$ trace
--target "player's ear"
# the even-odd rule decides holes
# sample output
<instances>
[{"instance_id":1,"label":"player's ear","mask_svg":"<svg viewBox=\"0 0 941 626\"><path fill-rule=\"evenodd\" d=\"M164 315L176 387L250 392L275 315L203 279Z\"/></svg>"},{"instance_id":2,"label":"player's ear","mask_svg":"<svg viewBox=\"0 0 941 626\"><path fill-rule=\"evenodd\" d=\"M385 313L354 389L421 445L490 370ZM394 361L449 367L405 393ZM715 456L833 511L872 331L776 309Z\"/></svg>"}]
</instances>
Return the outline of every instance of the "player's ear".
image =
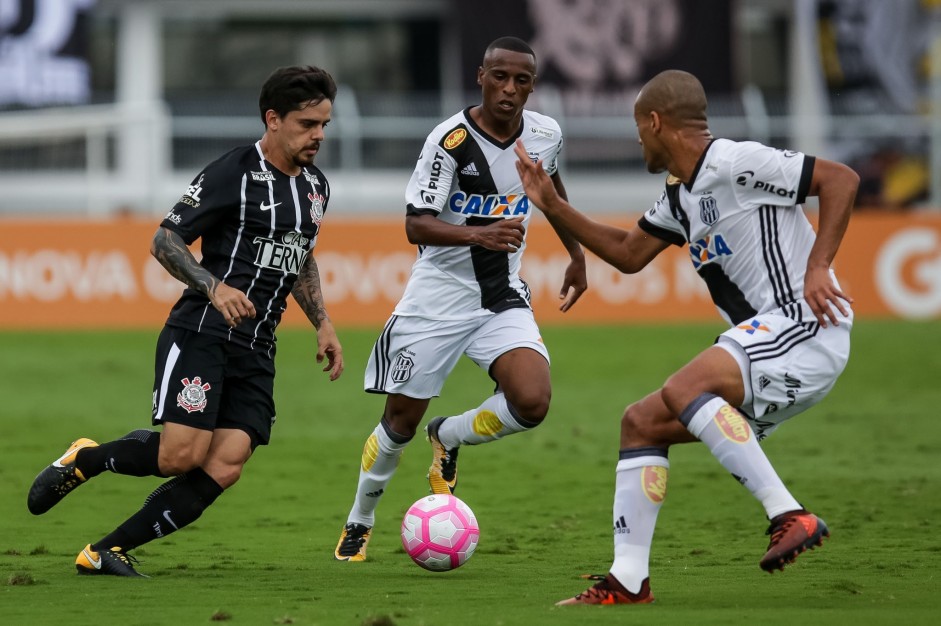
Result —
<instances>
[{"instance_id":1,"label":"player's ear","mask_svg":"<svg viewBox=\"0 0 941 626\"><path fill-rule=\"evenodd\" d=\"M280 118L277 113L277 112L272 109L268 109L265 114L266 128L272 130L277 130L280 122Z\"/></svg>"},{"instance_id":2,"label":"player's ear","mask_svg":"<svg viewBox=\"0 0 941 626\"><path fill-rule=\"evenodd\" d=\"M477 83L478 85L482 85L483 79L483 77L485 70L483 66L478 67L477 78Z\"/></svg>"}]
</instances>

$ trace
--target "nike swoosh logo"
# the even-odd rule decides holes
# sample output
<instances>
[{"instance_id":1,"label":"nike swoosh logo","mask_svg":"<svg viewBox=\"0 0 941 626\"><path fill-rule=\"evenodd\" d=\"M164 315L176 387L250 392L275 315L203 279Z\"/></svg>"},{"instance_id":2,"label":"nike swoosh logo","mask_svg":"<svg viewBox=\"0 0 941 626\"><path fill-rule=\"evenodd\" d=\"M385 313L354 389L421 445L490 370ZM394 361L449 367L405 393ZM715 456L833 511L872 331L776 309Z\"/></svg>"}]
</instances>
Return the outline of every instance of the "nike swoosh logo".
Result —
<instances>
[{"instance_id":1,"label":"nike swoosh logo","mask_svg":"<svg viewBox=\"0 0 941 626\"><path fill-rule=\"evenodd\" d=\"M163 516L174 529L176 530L180 529L178 527L172 519L169 514L170 514L170 510L166 510L163 512Z\"/></svg>"},{"instance_id":2,"label":"nike swoosh logo","mask_svg":"<svg viewBox=\"0 0 941 626\"><path fill-rule=\"evenodd\" d=\"M90 553L87 549L83 549L83 553L91 565L97 570L101 570L102 561L100 556L96 559L92 557L92 553Z\"/></svg>"},{"instance_id":3,"label":"nike swoosh logo","mask_svg":"<svg viewBox=\"0 0 941 626\"><path fill-rule=\"evenodd\" d=\"M271 204L267 204L263 202L259 204L262 211L267 211L272 209L280 205L282 203L280 202Z\"/></svg>"}]
</instances>

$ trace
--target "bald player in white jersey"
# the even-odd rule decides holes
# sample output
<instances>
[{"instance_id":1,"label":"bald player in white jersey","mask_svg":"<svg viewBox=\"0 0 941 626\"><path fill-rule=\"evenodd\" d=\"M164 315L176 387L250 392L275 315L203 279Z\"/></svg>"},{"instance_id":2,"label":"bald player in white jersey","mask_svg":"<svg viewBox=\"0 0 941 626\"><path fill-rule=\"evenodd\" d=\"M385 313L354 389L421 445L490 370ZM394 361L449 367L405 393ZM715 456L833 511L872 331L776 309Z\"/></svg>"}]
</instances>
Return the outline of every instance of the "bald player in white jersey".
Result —
<instances>
[{"instance_id":1,"label":"bald player in white jersey","mask_svg":"<svg viewBox=\"0 0 941 626\"><path fill-rule=\"evenodd\" d=\"M504 36L489 45L476 75L482 90L482 104L466 108L438 125L427 138L406 191L406 232L411 243L418 245L418 254L404 293L371 352L365 373L364 390L387 395L382 418L364 444L355 498L333 556L339 561L364 562L378 503L394 473L405 445L412 439L428 407L463 354L469 357L494 380L497 389L477 406L456 415L435 417L426 426L434 457L427 477L433 493L452 494L457 484L457 459L460 446L486 443L539 426L548 413L551 395L549 355L531 310L529 289L519 274L527 227L534 210L516 171L515 143L518 139L529 159L541 162L556 193L566 195L556 164L563 140L560 127L552 118L524 109L536 79L536 55L523 40ZM571 259L562 281L560 310L567 311L587 288L584 252L575 240L550 220Z\"/></svg>"},{"instance_id":2,"label":"bald player in white jersey","mask_svg":"<svg viewBox=\"0 0 941 626\"><path fill-rule=\"evenodd\" d=\"M649 80L636 98L634 115L648 172L669 172L664 193L630 231L592 221L557 194L538 163L533 163L523 146L517 145L517 167L527 195L536 206L606 262L626 273L638 272L670 245L688 245L694 267L707 284L717 308L731 326L717 341L670 377L661 388L627 407L622 419L613 516L615 558L608 574L591 588L558 604L636 604L653 602L649 581L649 557L656 519L666 491L668 471L667 450L673 444L702 441L725 468L761 502L770 521L770 546L758 565L770 573L794 561L799 553L820 544L830 534L823 520L803 508L782 483L758 443L786 419L816 404L829 392L848 361L852 318L851 299L842 292L830 267L846 229L858 185L858 175L843 164L758 144L713 138L707 125L705 92L697 78L685 72L670 69ZM819 221L816 235L800 207L807 195L819 198Z\"/></svg>"}]
</instances>

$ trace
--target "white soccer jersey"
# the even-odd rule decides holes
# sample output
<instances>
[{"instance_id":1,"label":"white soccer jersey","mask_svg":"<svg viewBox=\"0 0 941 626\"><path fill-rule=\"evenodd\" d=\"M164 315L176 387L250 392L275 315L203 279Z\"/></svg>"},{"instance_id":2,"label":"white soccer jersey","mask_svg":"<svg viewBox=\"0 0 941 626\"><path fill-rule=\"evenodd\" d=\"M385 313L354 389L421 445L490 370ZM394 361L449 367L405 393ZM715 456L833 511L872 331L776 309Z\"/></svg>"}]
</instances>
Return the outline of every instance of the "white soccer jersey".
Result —
<instances>
[{"instance_id":1,"label":"white soccer jersey","mask_svg":"<svg viewBox=\"0 0 941 626\"><path fill-rule=\"evenodd\" d=\"M407 211L411 214L432 213L449 224L485 225L496 219L523 217L525 229L534 210L523 190L515 164L514 142L520 137L531 158L543 160L546 172L555 174L562 141L561 129L555 119L524 109L520 131L507 141L498 142L481 129L471 118L468 108L438 125L428 136L406 190ZM497 252L478 246L420 246L405 291L393 313L402 316L419 316L442 320L471 318L510 309L529 307L529 289L518 275L526 240L514 253Z\"/></svg>"},{"instance_id":2,"label":"white soccer jersey","mask_svg":"<svg viewBox=\"0 0 941 626\"><path fill-rule=\"evenodd\" d=\"M693 265L708 286L712 299L728 322L736 325L761 313L778 312L812 330L816 325L815 318L803 297L804 279L808 257L816 236L801 207L810 186L815 159L798 152L777 150L755 142L737 142L718 138L712 141L700 160L688 185L670 176L661 197L639 222L639 226L652 235L677 245L688 243Z\"/></svg>"}]
</instances>

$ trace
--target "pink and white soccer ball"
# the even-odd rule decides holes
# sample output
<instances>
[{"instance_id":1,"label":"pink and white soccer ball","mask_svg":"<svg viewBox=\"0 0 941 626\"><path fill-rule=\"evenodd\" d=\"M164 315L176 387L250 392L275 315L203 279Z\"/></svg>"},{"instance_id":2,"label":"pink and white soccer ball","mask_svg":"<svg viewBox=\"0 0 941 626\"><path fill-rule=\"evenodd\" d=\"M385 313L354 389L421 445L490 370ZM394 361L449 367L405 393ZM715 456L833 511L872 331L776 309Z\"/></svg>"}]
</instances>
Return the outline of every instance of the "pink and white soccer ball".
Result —
<instances>
[{"instance_id":1,"label":"pink and white soccer ball","mask_svg":"<svg viewBox=\"0 0 941 626\"><path fill-rule=\"evenodd\" d=\"M437 494L424 497L415 502L406 513L402 521L401 536L404 549L416 564L431 571L448 571L461 566L472 556L477 546L479 537L479 529L474 513L462 500L450 494L444 495Z\"/></svg>"}]
</instances>

